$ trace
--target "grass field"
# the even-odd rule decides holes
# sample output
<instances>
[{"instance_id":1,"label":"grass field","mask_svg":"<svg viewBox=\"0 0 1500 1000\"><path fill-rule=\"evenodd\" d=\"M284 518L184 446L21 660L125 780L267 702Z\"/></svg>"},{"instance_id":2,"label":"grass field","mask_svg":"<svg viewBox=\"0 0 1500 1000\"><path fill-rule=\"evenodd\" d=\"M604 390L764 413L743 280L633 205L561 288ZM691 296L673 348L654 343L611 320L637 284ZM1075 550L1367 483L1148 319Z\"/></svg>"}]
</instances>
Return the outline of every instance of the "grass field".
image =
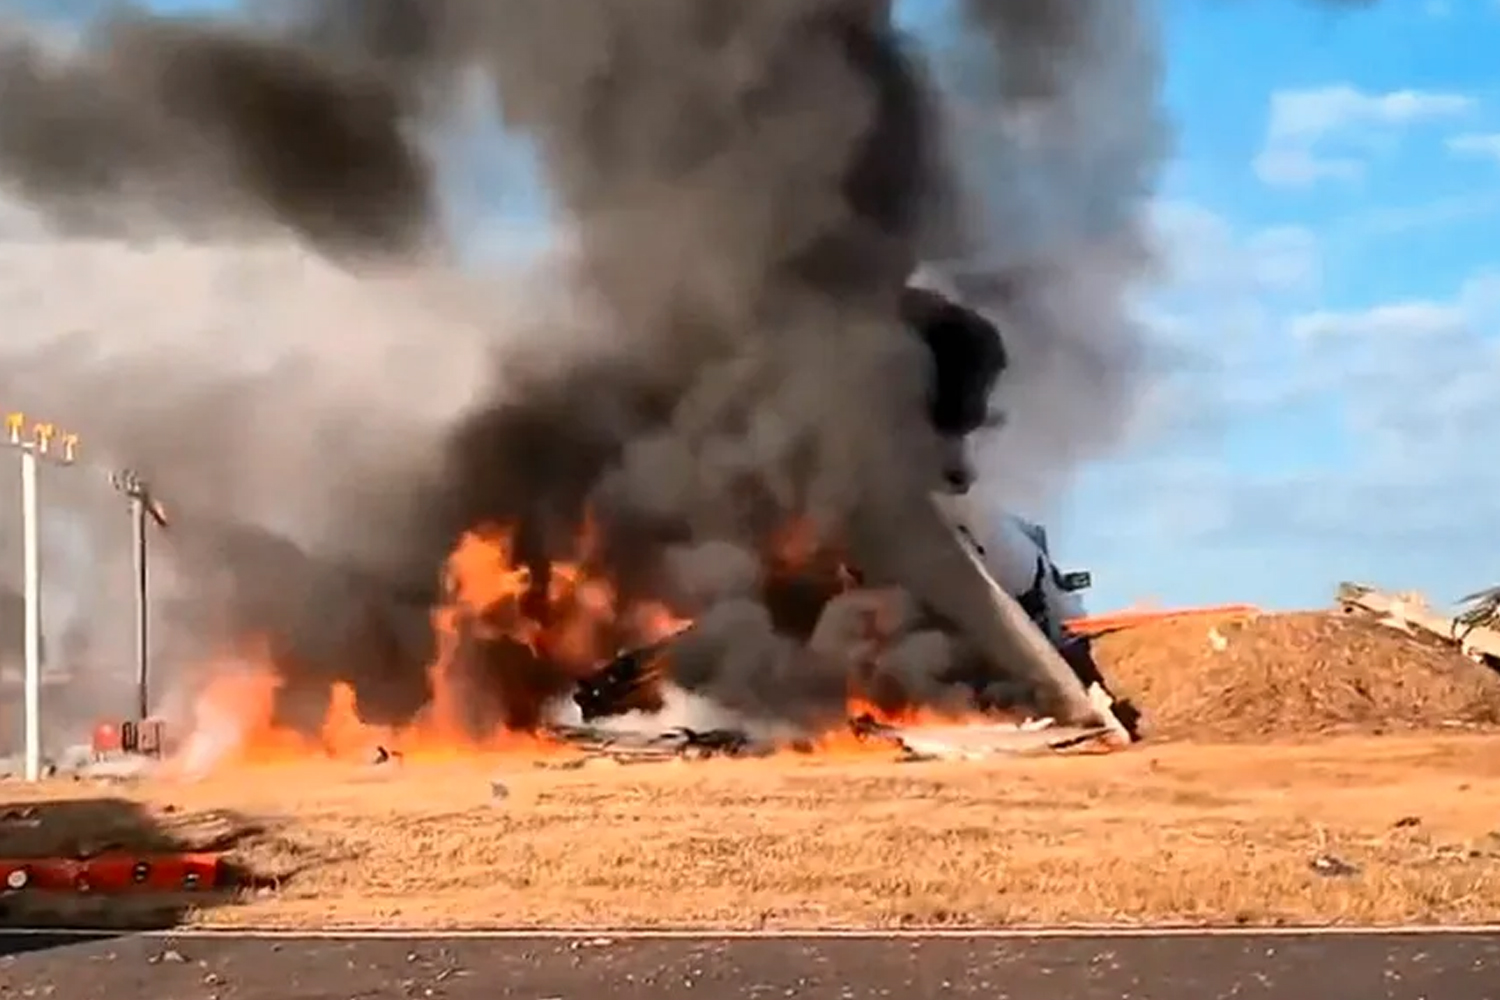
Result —
<instances>
[{"instance_id":1,"label":"grass field","mask_svg":"<svg viewBox=\"0 0 1500 1000\"><path fill-rule=\"evenodd\" d=\"M0 832L12 847L78 849L159 844L231 847L235 860L270 883L173 912L172 919L209 925L444 927L562 925L596 927L924 926L1169 922L1245 924L1493 920L1500 911L1500 734L1346 738L1271 746L1148 744L1119 754L963 763L898 763L882 757L773 758L549 769L520 757L383 767L312 763L233 772L190 785L150 784L111 790L61 782L10 792L11 802L45 801L36 826ZM157 918L183 900L55 899L29 903L16 895L5 920L65 920L128 925ZM1343 875L1316 870L1320 857L1358 869Z\"/></svg>"}]
</instances>

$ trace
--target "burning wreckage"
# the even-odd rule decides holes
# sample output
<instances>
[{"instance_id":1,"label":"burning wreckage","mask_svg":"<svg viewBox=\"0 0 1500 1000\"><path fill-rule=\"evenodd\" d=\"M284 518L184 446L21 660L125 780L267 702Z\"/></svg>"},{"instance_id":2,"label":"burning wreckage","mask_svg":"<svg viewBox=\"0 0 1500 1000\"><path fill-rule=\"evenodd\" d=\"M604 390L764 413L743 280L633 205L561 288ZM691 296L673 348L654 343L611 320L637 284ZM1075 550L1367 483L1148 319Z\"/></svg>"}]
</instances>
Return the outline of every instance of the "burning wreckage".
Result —
<instances>
[{"instance_id":1,"label":"burning wreckage","mask_svg":"<svg viewBox=\"0 0 1500 1000\"><path fill-rule=\"evenodd\" d=\"M933 291L911 286L904 291L902 325L919 336L932 360L925 414L942 442L945 463L928 496L900 521L905 545L861 545L853 532L830 546L800 520L773 534L746 600L717 598L698 614L659 600L631 599L599 550L601 532L587 519L564 558L525 558L522 535L506 530L465 529L446 559L440 594L423 633L431 637L423 699L416 709L388 713L364 700L379 689L319 673L271 643L253 642L210 670L180 742L153 730L156 752L195 772L233 758L350 754L381 763L452 753L453 748L564 747L618 759L753 755L780 749L859 745L903 751L910 757L974 757L1076 746L1115 747L1131 741L1083 645L1063 625L1083 613L1077 592L1090 584L1087 573L1063 573L1054 565L1043 529L1009 514L987 525L971 491L975 478L966 456L970 435L998 423L989 401L1008 360L1000 332L986 317ZM318 688L329 693L320 722L287 727L287 705ZM332 656L340 664L369 662L371 646ZM400 605L425 617L431 598L412 593ZM112 730L93 752L123 749Z\"/></svg>"},{"instance_id":2,"label":"burning wreckage","mask_svg":"<svg viewBox=\"0 0 1500 1000\"><path fill-rule=\"evenodd\" d=\"M962 211L960 158L998 153L949 144L935 81L897 28L889 2L663 4L622 19L596 4L457 2L309 4L285 25L293 40L221 26L133 20L82 55L83 83L60 88L69 103L115 81L126 97L102 102L118 141L116 170L60 172L109 179L106 191L47 190L52 160L17 162L39 198L174 189L156 176L199 177L228 162L238 168L204 185L204 203L222 202L236 235L248 208L331 255L421 256L443 228L418 124L482 77L494 84L502 126L534 140L548 191L572 235L561 284L595 305L610 335L597 353L534 365L511 337L493 384L444 430L442 473L383 463L357 491L319 482L341 510L334 538L285 538L255 516L179 526L174 547L209 590L184 617L207 622L184 658L220 657L192 705L187 757L210 759L239 747L308 749L384 745L400 751L534 737L551 724L579 722L594 730L664 729L683 697L712 704L697 729L738 729L782 744L829 734L869 715L864 731L925 718L1039 717L1117 738L1123 733L1101 685L1065 658L1059 625L1069 588L1034 529L1011 521L984 527L971 503L966 441L994 421L988 400L1009 358L999 330L937 291L903 286L924 257L979 253L997 235L978 231L1008 212ZM1116 29L1115 4L1064 5L1041 18L1004 3L969 12L1006 68L1050 65L1059 46L1077 46L1080 73ZM1072 170L1110 220L1130 218L1145 164L1127 164L1114 191L1095 168ZM1046 72L1008 96L1072 107L1073 74ZM573 37L587 23L599 52Z\"/></svg>"},{"instance_id":3,"label":"burning wreckage","mask_svg":"<svg viewBox=\"0 0 1500 1000\"><path fill-rule=\"evenodd\" d=\"M867 587L860 568L835 559L804 559L794 573L769 586L765 598L781 626L815 650L847 648L851 631L865 635L873 658L884 636L932 625L963 636L971 647L966 665L940 678L967 701L963 722L906 711L912 699L871 660L853 668L862 694L850 698L849 732L858 741L889 743L913 757L970 757L1089 744L1121 746L1133 737L1113 711L1113 702L1085 651L1064 629L1063 622L1083 613L1077 592L1090 586L1087 572L1064 573L1053 563L1044 528L1011 514L987 526L970 493L975 477L966 455L969 435L1001 421L990 409L991 394L1008 361L1001 333L985 316L925 287L908 286L902 300L902 325L923 339L933 362L927 414L943 441L948 461L925 518L906 524L931 559L923 572L901 578L903 592ZM718 654L712 641L700 643L694 622L653 642L626 650L578 681L571 697L582 724L551 726L552 735L599 753L632 759L769 753L776 744L738 728L653 727L648 720L662 717L675 690L692 689L696 662ZM798 614L788 606L815 595L816 614Z\"/></svg>"}]
</instances>

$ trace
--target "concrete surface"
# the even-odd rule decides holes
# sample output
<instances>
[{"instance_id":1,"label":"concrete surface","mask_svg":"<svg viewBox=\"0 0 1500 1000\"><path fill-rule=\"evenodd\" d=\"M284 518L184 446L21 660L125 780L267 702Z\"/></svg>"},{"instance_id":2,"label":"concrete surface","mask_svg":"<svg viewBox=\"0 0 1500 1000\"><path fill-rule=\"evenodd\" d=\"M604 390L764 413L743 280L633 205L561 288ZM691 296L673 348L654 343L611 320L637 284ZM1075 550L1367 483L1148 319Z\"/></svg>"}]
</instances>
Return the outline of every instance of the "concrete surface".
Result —
<instances>
[{"instance_id":1,"label":"concrete surface","mask_svg":"<svg viewBox=\"0 0 1500 1000\"><path fill-rule=\"evenodd\" d=\"M947 997L981 1000L1216 1000L1229 997L1265 1000L1487 1000L1500 994L1500 934L1271 934L1084 936L715 937L671 936L256 937L247 935L76 937L0 933L0 996L102 1000L461 1000L648 1000L695 997L711 1000L912 1000Z\"/></svg>"}]
</instances>

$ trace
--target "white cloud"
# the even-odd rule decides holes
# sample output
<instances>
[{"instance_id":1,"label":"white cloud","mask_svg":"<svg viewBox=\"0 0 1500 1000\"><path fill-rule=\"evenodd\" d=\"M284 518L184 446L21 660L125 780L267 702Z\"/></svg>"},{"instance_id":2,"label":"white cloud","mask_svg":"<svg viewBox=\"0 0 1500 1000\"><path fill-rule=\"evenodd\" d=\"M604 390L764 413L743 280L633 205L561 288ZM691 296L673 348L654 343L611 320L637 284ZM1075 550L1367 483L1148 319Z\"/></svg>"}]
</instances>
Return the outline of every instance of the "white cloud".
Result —
<instances>
[{"instance_id":1,"label":"white cloud","mask_svg":"<svg viewBox=\"0 0 1500 1000\"><path fill-rule=\"evenodd\" d=\"M1226 219L1205 207L1191 203L1163 200L1153 206L1152 223L1159 252L1165 257L1167 288L1219 292L1231 291L1284 292L1311 291L1320 283L1322 267L1317 238L1312 231L1302 226L1272 225L1242 236Z\"/></svg>"},{"instance_id":2,"label":"white cloud","mask_svg":"<svg viewBox=\"0 0 1500 1000\"><path fill-rule=\"evenodd\" d=\"M1465 312L1458 304L1420 300L1412 300L1381 305L1362 311L1318 311L1295 317L1289 325L1290 333L1298 339L1342 337L1347 338L1402 338L1406 340L1422 340L1463 329L1467 320Z\"/></svg>"},{"instance_id":3,"label":"white cloud","mask_svg":"<svg viewBox=\"0 0 1500 1000\"><path fill-rule=\"evenodd\" d=\"M1484 217L1500 214L1500 191L1468 191L1454 195L1425 199L1412 204L1367 207L1337 227L1334 235L1363 242L1371 238L1403 236L1419 230L1469 223Z\"/></svg>"},{"instance_id":4,"label":"white cloud","mask_svg":"<svg viewBox=\"0 0 1500 1000\"><path fill-rule=\"evenodd\" d=\"M1290 320L1286 328L1298 342L1296 361L1284 375L1289 389L1323 401L1337 414L1354 456L1346 468L1326 470L1318 479L1331 496L1346 496L1345 516L1358 517L1360 506L1380 507L1380 491L1405 490L1413 507L1438 509L1446 496L1481 478L1491 494L1486 501L1500 518L1500 467L1484 459L1500 436L1500 408L1495 407L1495 386L1500 385L1500 272L1475 272L1448 298L1384 303L1359 311L1308 313Z\"/></svg>"},{"instance_id":5,"label":"white cloud","mask_svg":"<svg viewBox=\"0 0 1500 1000\"><path fill-rule=\"evenodd\" d=\"M1320 393L1339 408L1348 430L1367 447L1372 469L1391 475L1444 468L1455 475L1465 470L1469 452L1482 453L1500 434L1500 411L1493 406L1494 386L1500 385L1500 272L1479 271L1464 282L1450 298L1396 301L1349 312L1318 311L1294 318L1287 327L1300 344L1295 376L1308 391Z\"/></svg>"},{"instance_id":6,"label":"white cloud","mask_svg":"<svg viewBox=\"0 0 1500 1000\"><path fill-rule=\"evenodd\" d=\"M1362 176L1370 153L1400 130L1423 122L1458 117L1475 107L1473 99L1463 94L1412 90L1369 93L1346 83L1320 88L1278 91L1272 94L1265 142L1253 165L1257 176L1267 184L1284 187L1306 187L1325 180L1352 181Z\"/></svg>"},{"instance_id":7,"label":"white cloud","mask_svg":"<svg viewBox=\"0 0 1500 1000\"><path fill-rule=\"evenodd\" d=\"M1094 471L1089 492L1081 493L1059 539L1060 550L1100 573L1099 599L1121 603L1154 591L1168 601L1254 600L1297 603L1326 601L1337 579L1358 579L1386 586L1423 589L1440 601L1486 584L1483 554L1500 546L1500 466L1489 459L1500 436L1500 408L1493 405L1500 380L1500 270L1478 270L1448 295L1383 302L1348 310L1316 309L1290 315L1263 308L1245 343L1224 350L1223 313L1256 310L1264 299L1191 302L1165 325L1210 363L1160 384L1158 403L1180 426L1206 429L1196 441L1170 440L1165 451L1143 449ZM1143 546L1165 554L1168 563L1139 566ZM1254 442L1227 460L1223 443ZM1240 248L1267 242L1263 234L1232 241ZM1232 233L1206 224L1203 212L1198 233Z\"/></svg>"},{"instance_id":8,"label":"white cloud","mask_svg":"<svg viewBox=\"0 0 1500 1000\"><path fill-rule=\"evenodd\" d=\"M1216 452L1223 433L1239 412L1264 406L1281 391L1277 373L1285 366L1275 340L1277 311L1304 303L1319 290L1322 279L1322 248L1314 233L1300 226L1274 225L1243 232L1217 213L1195 203L1165 200L1154 205L1151 215L1156 245L1163 260L1162 281L1142 302L1139 316L1150 332L1155 371L1136 410L1133 441L1141 447L1161 447Z\"/></svg>"},{"instance_id":9,"label":"white cloud","mask_svg":"<svg viewBox=\"0 0 1500 1000\"><path fill-rule=\"evenodd\" d=\"M1312 231L1304 227L1281 225L1262 230L1250 237L1244 246L1251 265L1251 272L1260 286L1273 291L1313 291L1322 281L1322 260L1318 239Z\"/></svg>"},{"instance_id":10,"label":"white cloud","mask_svg":"<svg viewBox=\"0 0 1500 1000\"><path fill-rule=\"evenodd\" d=\"M1447 141L1448 150L1461 156L1491 159L1500 164L1500 132L1495 133L1467 133L1454 136Z\"/></svg>"},{"instance_id":11,"label":"white cloud","mask_svg":"<svg viewBox=\"0 0 1500 1000\"><path fill-rule=\"evenodd\" d=\"M1360 160L1348 157L1317 157L1309 149L1289 147L1275 148L1268 146L1255 158L1254 169L1258 178L1267 184L1279 187L1307 187L1324 180L1355 181L1363 175L1364 163Z\"/></svg>"}]
</instances>

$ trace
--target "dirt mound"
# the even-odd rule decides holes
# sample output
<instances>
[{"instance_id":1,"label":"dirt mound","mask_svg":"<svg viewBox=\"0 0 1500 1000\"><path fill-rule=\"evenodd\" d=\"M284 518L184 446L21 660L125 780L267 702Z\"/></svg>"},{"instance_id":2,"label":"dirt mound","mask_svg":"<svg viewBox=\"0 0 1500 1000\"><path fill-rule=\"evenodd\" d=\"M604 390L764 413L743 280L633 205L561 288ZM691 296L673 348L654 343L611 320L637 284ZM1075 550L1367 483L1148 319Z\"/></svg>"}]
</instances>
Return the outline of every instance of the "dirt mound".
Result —
<instances>
[{"instance_id":1,"label":"dirt mound","mask_svg":"<svg viewBox=\"0 0 1500 1000\"><path fill-rule=\"evenodd\" d=\"M1406 635L1366 618L1328 612L1265 615L1241 620L1194 618L1137 625L1094 639L1093 654L1113 692L1141 710L1143 736L1221 740L1287 738L1333 733L1439 729L1456 725L1500 726L1500 676L1440 642Z\"/></svg>"}]
</instances>

